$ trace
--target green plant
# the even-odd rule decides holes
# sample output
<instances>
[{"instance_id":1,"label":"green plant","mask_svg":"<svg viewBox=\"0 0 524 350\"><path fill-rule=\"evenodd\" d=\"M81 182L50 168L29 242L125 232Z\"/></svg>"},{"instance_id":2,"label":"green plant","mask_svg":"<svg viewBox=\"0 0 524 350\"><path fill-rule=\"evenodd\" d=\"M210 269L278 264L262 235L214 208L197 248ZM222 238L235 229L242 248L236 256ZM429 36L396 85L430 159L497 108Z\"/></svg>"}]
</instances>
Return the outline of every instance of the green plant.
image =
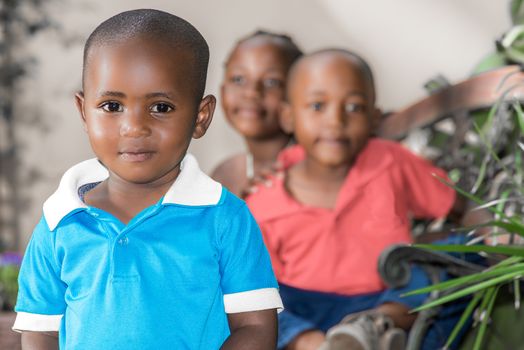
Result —
<instances>
[{"instance_id":1,"label":"green plant","mask_svg":"<svg viewBox=\"0 0 524 350\"><path fill-rule=\"evenodd\" d=\"M21 256L17 253L7 252L0 255L0 309L8 310L12 310L15 306L18 289L18 276L21 260Z\"/></svg>"},{"instance_id":2,"label":"green plant","mask_svg":"<svg viewBox=\"0 0 524 350\"><path fill-rule=\"evenodd\" d=\"M473 346L475 350L481 348L491 316L501 291L505 288L511 288L514 299L515 309L519 309L521 302L521 282L524 275L524 247L513 244L520 238L524 238L524 195L522 159L524 155L524 114L520 102L516 100L501 101L493 107L482 121L482 125L474 124L480 142L474 150L477 166L468 169L476 173L476 178L471 188L464 190L459 186L448 183L459 193L478 205L478 208L490 210L494 219L479 226L463 229L470 233L490 229L479 237L496 245L477 245L479 238L472 238L468 245L417 245L421 248L450 252L481 254L490 259L493 264L481 272L447 281L412 292L407 294L420 294L434 291L445 292L443 296L412 311L418 311L456 300L465 296L472 296L468 306L448 339L446 347L450 346L471 316L475 314L476 337ZM507 127L505 142L500 142L497 126L500 122ZM498 244L502 235L506 237L505 244ZM467 152L472 152L472 148L468 148Z\"/></svg>"}]
</instances>

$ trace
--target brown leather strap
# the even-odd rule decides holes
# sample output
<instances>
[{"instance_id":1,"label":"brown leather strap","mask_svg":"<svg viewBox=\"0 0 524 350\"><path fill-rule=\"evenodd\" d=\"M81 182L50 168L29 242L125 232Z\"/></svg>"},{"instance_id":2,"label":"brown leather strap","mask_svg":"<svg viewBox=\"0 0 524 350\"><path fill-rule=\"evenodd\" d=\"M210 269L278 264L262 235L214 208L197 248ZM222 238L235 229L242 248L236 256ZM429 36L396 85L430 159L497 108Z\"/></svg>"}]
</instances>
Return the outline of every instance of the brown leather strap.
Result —
<instances>
[{"instance_id":1,"label":"brown leather strap","mask_svg":"<svg viewBox=\"0 0 524 350\"><path fill-rule=\"evenodd\" d=\"M474 76L466 80L446 88L386 117L381 124L377 133L382 137L393 139L399 139L415 128L422 127L454 114L488 108L494 105L500 98L524 100L524 73L519 66L513 65L500 68Z\"/></svg>"}]
</instances>

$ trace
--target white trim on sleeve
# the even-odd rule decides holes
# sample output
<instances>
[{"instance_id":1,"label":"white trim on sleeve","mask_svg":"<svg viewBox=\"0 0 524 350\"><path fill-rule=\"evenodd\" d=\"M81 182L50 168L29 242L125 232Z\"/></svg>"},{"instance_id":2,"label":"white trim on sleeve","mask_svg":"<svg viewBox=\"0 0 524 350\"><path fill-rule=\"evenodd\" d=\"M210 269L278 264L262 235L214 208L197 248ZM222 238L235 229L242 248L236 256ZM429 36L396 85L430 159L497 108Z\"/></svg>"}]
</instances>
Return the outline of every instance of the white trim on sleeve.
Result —
<instances>
[{"instance_id":1,"label":"white trim on sleeve","mask_svg":"<svg viewBox=\"0 0 524 350\"><path fill-rule=\"evenodd\" d=\"M18 332L27 331L59 331L60 326L63 315L50 315L38 314L22 312L17 312L16 320L12 328L13 330Z\"/></svg>"},{"instance_id":2,"label":"white trim on sleeve","mask_svg":"<svg viewBox=\"0 0 524 350\"><path fill-rule=\"evenodd\" d=\"M283 311L283 305L277 288L265 288L264 289L260 289L237 293L225 294L224 297L225 313L234 313L272 309L278 309L278 311Z\"/></svg>"}]
</instances>

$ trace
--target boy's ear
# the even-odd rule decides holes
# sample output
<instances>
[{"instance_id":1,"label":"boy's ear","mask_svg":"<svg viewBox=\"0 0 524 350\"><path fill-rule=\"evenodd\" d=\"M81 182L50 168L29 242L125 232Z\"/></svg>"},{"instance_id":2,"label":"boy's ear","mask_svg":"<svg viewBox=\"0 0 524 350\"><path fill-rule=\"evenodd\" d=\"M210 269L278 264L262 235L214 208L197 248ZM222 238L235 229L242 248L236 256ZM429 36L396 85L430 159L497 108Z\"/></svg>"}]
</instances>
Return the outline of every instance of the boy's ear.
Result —
<instances>
[{"instance_id":1,"label":"boy's ear","mask_svg":"<svg viewBox=\"0 0 524 350\"><path fill-rule=\"evenodd\" d=\"M85 117L84 106L85 98L84 100L84 95L82 91L78 91L75 95L75 103L81 117L84 130L87 131L86 119Z\"/></svg>"},{"instance_id":2,"label":"boy's ear","mask_svg":"<svg viewBox=\"0 0 524 350\"><path fill-rule=\"evenodd\" d=\"M206 132L212 120L214 111L216 106L216 98L212 95L206 95L200 103L198 113L195 124L195 127L193 133L193 138L197 139L203 136Z\"/></svg>"},{"instance_id":3,"label":"boy's ear","mask_svg":"<svg viewBox=\"0 0 524 350\"><path fill-rule=\"evenodd\" d=\"M281 106L280 118L279 122L281 127L286 133L291 134L294 132L293 123L293 117L290 104L287 102L283 102Z\"/></svg>"}]
</instances>

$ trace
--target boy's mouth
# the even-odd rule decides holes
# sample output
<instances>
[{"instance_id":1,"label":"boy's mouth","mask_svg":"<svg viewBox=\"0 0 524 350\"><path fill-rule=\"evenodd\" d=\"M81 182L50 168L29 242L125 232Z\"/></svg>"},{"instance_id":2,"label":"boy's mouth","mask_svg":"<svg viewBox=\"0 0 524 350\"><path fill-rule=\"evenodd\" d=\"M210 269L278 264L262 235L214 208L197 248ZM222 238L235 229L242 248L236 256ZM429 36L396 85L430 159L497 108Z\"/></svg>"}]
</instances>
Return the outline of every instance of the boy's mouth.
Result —
<instances>
[{"instance_id":1,"label":"boy's mouth","mask_svg":"<svg viewBox=\"0 0 524 350\"><path fill-rule=\"evenodd\" d=\"M237 114L242 117L244 118L253 119L259 118L263 116L263 109L256 107L242 107L237 109Z\"/></svg>"},{"instance_id":2,"label":"boy's mouth","mask_svg":"<svg viewBox=\"0 0 524 350\"><path fill-rule=\"evenodd\" d=\"M145 151L139 150L141 151L127 151L119 152L119 155L122 160L130 162L142 162L150 159L153 157L154 153L153 151Z\"/></svg>"},{"instance_id":3,"label":"boy's mouth","mask_svg":"<svg viewBox=\"0 0 524 350\"><path fill-rule=\"evenodd\" d=\"M319 143L325 144L329 146L338 146L349 147L351 141L347 138L341 137L320 137L318 140Z\"/></svg>"}]
</instances>

